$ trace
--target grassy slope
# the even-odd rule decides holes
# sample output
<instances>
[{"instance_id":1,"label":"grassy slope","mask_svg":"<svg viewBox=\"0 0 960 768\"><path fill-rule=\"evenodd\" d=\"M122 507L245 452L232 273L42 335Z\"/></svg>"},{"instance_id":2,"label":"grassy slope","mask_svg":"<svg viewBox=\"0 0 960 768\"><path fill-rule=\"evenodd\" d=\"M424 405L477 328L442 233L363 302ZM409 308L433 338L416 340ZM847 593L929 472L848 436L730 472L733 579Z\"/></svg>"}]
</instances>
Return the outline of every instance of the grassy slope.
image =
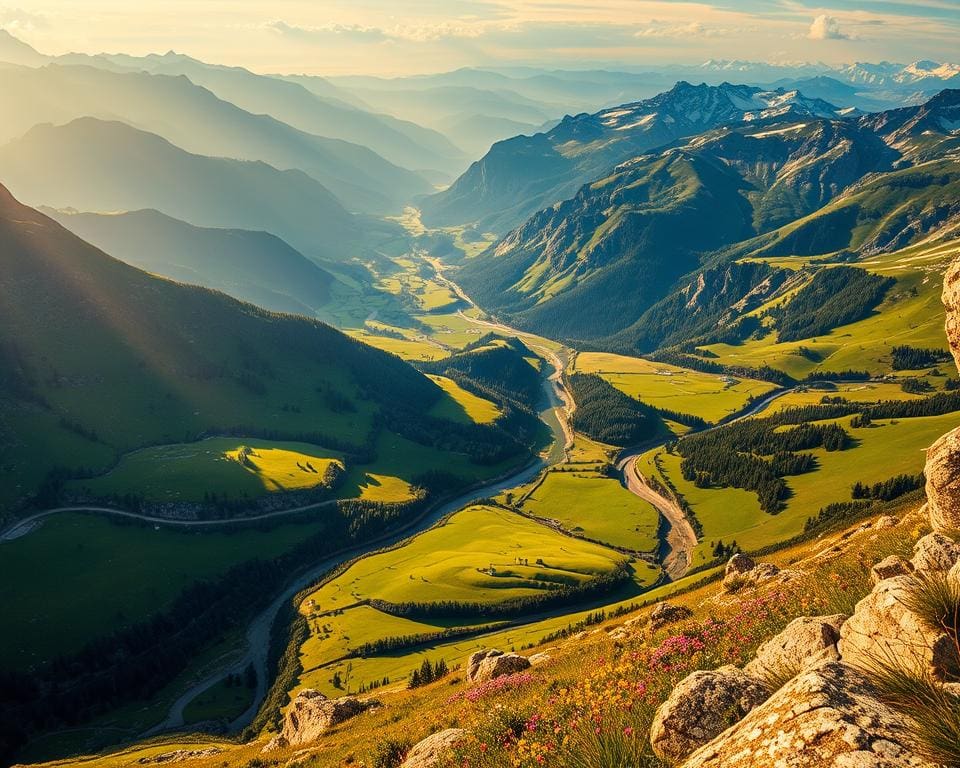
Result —
<instances>
[{"instance_id":1,"label":"grassy slope","mask_svg":"<svg viewBox=\"0 0 960 768\"><path fill-rule=\"evenodd\" d=\"M363 659L335 662L347 649L381 636L418 634L453 626L474 626L485 621L468 619L419 621L386 616L367 606L353 607L358 601L375 598L397 601L460 600L490 602L537 593L536 574L577 581L608 571L626 556L597 545L561 535L549 528L496 507L470 507L454 515L445 523L395 549L360 560L349 569L312 593L301 605L301 611L311 618L311 636L301 649L301 660L306 671L298 686L317 687L331 695L338 692L330 684L334 671L349 679L353 688L388 677L395 681L402 678L425 657L459 663L474 650L490 642L490 635L431 643L424 647L382 654ZM640 561L634 563L638 585L650 585L659 571ZM510 628L510 636L528 636L528 629ZM530 566L517 565L516 557L526 558ZM538 558L544 561L544 566L535 565ZM488 573L492 564L497 575Z\"/></svg>"},{"instance_id":2,"label":"grassy slope","mask_svg":"<svg viewBox=\"0 0 960 768\"><path fill-rule=\"evenodd\" d=\"M639 467L644 474L651 473L654 454L659 456L660 465L671 482L692 507L705 532L694 558L698 564L711 559L711 543L719 539L729 543L734 540L745 550L757 549L800 534L808 518L815 517L821 508L832 502L849 501L851 486L858 481L873 484L902 473L917 474L923 467L926 448L939 436L957 425L957 413L942 416L878 421L871 427L855 429L849 426L850 417L838 420L856 441L854 446L842 452L811 451L818 461L817 471L785 479L793 495L786 501L785 509L776 515L769 515L760 510L756 494L736 488L702 489L683 479L678 456L658 450L641 457Z\"/></svg>"},{"instance_id":3,"label":"grassy slope","mask_svg":"<svg viewBox=\"0 0 960 768\"><path fill-rule=\"evenodd\" d=\"M199 579L214 578L240 562L256 557L269 557L283 552L324 527L321 520L276 526L267 535L255 529L201 534L187 530L136 525L88 515L70 514L48 519L39 529L20 539L0 545L0 579L7 586L0 623L0 654L5 664L21 669L54 655L74 651L103 633L105 627L117 629L153 613L169 604L185 587Z\"/></svg>"},{"instance_id":4,"label":"grassy slope","mask_svg":"<svg viewBox=\"0 0 960 768\"><path fill-rule=\"evenodd\" d=\"M550 472L545 479L522 503L521 510L529 514L558 521L566 529L580 536L640 552L654 552L658 545L657 530L660 516L653 507L625 490L618 479L610 478L588 470L562 472Z\"/></svg>"},{"instance_id":5,"label":"grassy slope","mask_svg":"<svg viewBox=\"0 0 960 768\"><path fill-rule=\"evenodd\" d=\"M583 352L576 356L575 369L581 372L598 374L625 393L655 407L701 416L708 421L715 422L743 409L750 398L756 398L776 388L767 382L704 373L643 359L608 353Z\"/></svg>"},{"instance_id":6,"label":"grassy slope","mask_svg":"<svg viewBox=\"0 0 960 768\"><path fill-rule=\"evenodd\" d=\"M106 474L91 480L73 481L71 485L98 495L140 493L147 501L202 501L205 494L213 489L232 498L261 496L273 492L305 489L321 485L325 469L332 462L342 463L339 453L305 443L269 441L243 438L212 438L195 443L167 445L142 449L124 456L117 467ZM252 448L255 453L246 465L239 460L238 451L244 446ZM311 472L307 466L308 462L317 471Z\"/></svg>"},{"instance_id":7,"label":"grassy slope","mask_svg":"<svg viewBox=\"0 0 960 768\"><path fill-rule=\"evenodd\" d=\"M439 402L432 410L431 415L462 423L493 423L502 413L499 407L494 403L471 393L447 377L436 375L427 376L436 383L450 397Z\"/></svg>"},{"instance_id":8,"label":"grassy slope","mask_svg":"<svg viewBox=\"0 0 960 768\"><path fill-rule=\"evenodd\" d=\"M528 685L512 686L478 699L475 703L450 697L465 689L461 672L430 686L409 691L396 684L376 693L383 706L340 727L307 748L297 759L312 768L332 768L347 759L371 761L377 745L390 739L414 743L440 727L478 727L493 713L540 710L557 695L557 689L581 686L609 660L634 662L629 654L643 647L637 628L624 649L607 637L609 631L636 617L642 623L649 612L649 606L627 616L606 621L595 632L549 643L550 662L535 670ZM738 655L748 654L760 643L772 636L793 616L846 611L870 588L869 566L891 553L907 556L916 537L916 501L889 510L904 519L896 528L849 535L844 531L782 550L766 558L780 566L803 570L805 576L772 605L777 606L767 619L755 626L745 647L729 649ZM194 761L198 768L218 768L244 765L258 757L264 739L240 746L203 734L185 738L175 736L150 744L139 744L70 764L101 768L120 768L140 759L182 748L218 747L226 751ZM671 596L671 601L692 608L695 622L711 618L723 625L738 614L740 599L731 602L720 599L717 581L701 582L703 574L653 590L646 598L651 601ZM520 648L539 644L543 636L583 617L582 613L493 634L485 639L483 647ZM723 657L710 660L696 658L692 663L710 666L732 660ZM403 674L420 661L412 658L397 670ZM826 559L816 555L837 545L835 556ZM643 727L635 727L637 741L648 736ZM459 643L464 646L477 645L473 640ZM438 653L429 653L431 660L439 658ZM281 761L287 753L277 753Z\"/></svg>"},{"instance_id":9,"label":"grassy slope","mask_svg":"<svg viewBox=\"0 0 960 768\"><path fill-rule=\"evenodd\" d=\"M874 256L856 265L877 274L896 278L897 282L875 313L860 321L834 329L829 333L813 339L779 343L774 332L759 340L752 339L737 345L715 344L705 347L720 363L755 367L767 364L800 379L814 371L832 372L850 369L867 370L874 374L889 372L891 348L898 345L945 349L946 345L943 329L944 317L940 301L941 277L947 265L960 249L955 241L916 245L891 253ZM771 259L780 267L801 268L808 265L812 260L799 257ZM812 351L813 356L801 354L800 347ZM762 312L767 307L760 307L754 314Z\"/></svg>"}]
</instances>

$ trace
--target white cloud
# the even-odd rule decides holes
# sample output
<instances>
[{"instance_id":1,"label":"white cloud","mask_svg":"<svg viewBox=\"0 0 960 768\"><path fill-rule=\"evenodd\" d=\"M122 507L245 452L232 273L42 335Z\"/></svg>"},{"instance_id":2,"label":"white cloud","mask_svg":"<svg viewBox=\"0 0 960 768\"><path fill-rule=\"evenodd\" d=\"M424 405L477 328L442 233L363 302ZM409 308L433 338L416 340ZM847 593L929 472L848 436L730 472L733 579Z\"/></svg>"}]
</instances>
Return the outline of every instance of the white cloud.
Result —
<instances>
[{"instance_id":1,"label":"white cloud","mask_svg":"<svg viewBox=\"0 0 960 768\"><path fill-rule=\"evenodd\" d=\"M282 20L267 23L267 28L286 37L309 42L326 42L339 39L354 42L376 42L401 40L412 42L428 42L454 38L476 38L484 34L485 25L481 23L467 23L445 22L399 25L389 28L348 24L329 24L312 27L292 25Z\"/></svg>"},{"instance_id":2,"label":"white cloud","mask_svg":"<svg viewBox=\"0 0 960 768\"><path fill-rule=\"evenodd\" d=\"M845 40L852 39L852 36L845 33L841 30L839 21L834 17L827 14L821 14L815 18L811 24L807 37L814 40Z\"/></svg>"},{"instance_id":3,"label":"white cloud","mask_svg":"<svg viewBox=\"0 0 960 768\"><path fill-rule=\"evenodd\" d=\"M730 34L731 30L719 27L705 25L698 21L693 21L686 23L663 22L656 20L652 21L632 34L637 38L680 38L703 37L716 37Z\"/></svg>"},{"instance_id":4,"label":"white cloud","mask_svg":"<svg viewBox=\"0 0 960 768\"><path fill-rule=\"evenodd\" d=\"M15 8L0 6L0 28L4 28L13 33L20 32L30 32L48 27L49 23L45 15L26 11L20 8Z\"/></svg>"}]
</instances>

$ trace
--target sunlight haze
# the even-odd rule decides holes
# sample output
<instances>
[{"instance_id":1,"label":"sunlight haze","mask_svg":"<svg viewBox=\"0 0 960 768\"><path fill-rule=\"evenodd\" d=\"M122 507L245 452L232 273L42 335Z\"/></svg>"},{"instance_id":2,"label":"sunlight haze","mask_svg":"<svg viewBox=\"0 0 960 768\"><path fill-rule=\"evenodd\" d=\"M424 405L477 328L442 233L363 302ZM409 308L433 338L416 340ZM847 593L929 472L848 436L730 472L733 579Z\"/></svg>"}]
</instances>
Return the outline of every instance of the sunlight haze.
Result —
<instances>
[{"instance_id":1,"label":"sunlight haze","mask_svg":"<svg viewBox=\"0 0 960 768\"><path fill-rule=\"evenodd\" d=\"M695 63L709 58L778 61L823 61L831 63L886 59L902 61L950 58L960 32L960 4L952 0L897 2L893 0L841 0L825 5L803 0L731 0L727 2L661 2L646 0L442 0L327 0L323 2L284 0L275 3L169 0L132 3L113 1L22 0L0 6L0 25L46 54L120 52L140 55L173 51L265 72L398 75L441 71L466 66L517 64L563 67L575 56L579 65L641 66L662 63Z\"/></svg>"}]
</instances>

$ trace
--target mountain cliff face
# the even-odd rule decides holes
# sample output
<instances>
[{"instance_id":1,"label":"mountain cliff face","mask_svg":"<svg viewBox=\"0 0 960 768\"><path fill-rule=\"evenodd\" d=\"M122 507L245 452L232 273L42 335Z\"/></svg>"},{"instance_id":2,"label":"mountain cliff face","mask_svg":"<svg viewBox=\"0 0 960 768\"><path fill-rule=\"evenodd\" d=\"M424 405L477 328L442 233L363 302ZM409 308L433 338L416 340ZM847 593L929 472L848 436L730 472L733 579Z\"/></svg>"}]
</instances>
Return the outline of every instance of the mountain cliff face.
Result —
<instances>
[{"instance_id":1,"label":"mountain cliff face","mask_svg":"<svg viewBox=\"0 0 960 768\"><path fill-rule=\"evenodd\" d=\"M820 208L871 172L888 170L896 156L879 138L851 123L817 119L771 119L755 125L721 129L701 135L683 146L640 157L619 167L611 176L585 186L571 199L540 212L505 237L494 250L466 264L459 277L466 288L482 304L546 332L577 338L594 338L612 335L632 324L645 310L665 295L674 281L698 266L701 255L769 231Z\"/></svg>"},{"instance_id":2,"label":"mountain cliff face","mask_svg":"<svg viewBox=\"0 0 960 768\"><path fill-rule=\"evenodd\" d=\"M537 210L572 195L579 186L608 172L613 166L650 149L727 124L760 121L786 116L837 117L840 110L824 101L806 98L796 91L768 91L743 85L697 86L681 81L673 89L650 99L591 114L568 116L550 131L530 137L522 136L498 143L447 190L423 201L424 221L439 225L478 222L481 228L504 232Z\"/></svg>"},{"instance_id":3,"label":"mountain cliff face","mask_svg":"<svg viewBox=\"0 0 960 768\"><path fill-rule=\"evenodd\" d=\"M840 119L788 114L709 130L674 146L634 157L608 175L581 187L573 197L540 211L503 238L495 247L465 264L458 277L463 285L483 306L546 334L581 340L630 339L629 346L646 352L693 325L689 316L666 325L645 313L660 302L659 313L681 300L671 295L695 279L685 275L701 265L724 272L729 261L748 256L828 255L847 250L865 255L900 248L950 223L957 215L955 199L957 164L952 152L957 136L952 124L958 92L945 92L924 106L861 118ZM721 292L734 305L759 285L742 283L742 269L734 279L722 278L725 286L738 286L739 296L726 289ZM592 127L586 121L574 133L588 139Z\"/></svg>"}]
</instances>

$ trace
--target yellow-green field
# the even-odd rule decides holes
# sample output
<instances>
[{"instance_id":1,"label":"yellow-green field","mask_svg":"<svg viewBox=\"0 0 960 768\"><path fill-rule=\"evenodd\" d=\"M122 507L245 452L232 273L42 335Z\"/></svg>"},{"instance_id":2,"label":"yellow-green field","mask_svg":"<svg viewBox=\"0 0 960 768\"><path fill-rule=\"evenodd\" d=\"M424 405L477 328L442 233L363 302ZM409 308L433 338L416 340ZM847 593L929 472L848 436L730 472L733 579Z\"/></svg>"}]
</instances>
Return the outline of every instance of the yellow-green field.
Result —
<instances>
[{"instance_id":1,"label":"yellow-green field","mask_svg":"<svg viewBox=\"0 0 960 768\"><path fill-rule=\"evenodd\" d=\"M680 470L680 457L658 449L639 458L638 469L646 475L656 473L653 459L657 456L666 476L692 507L703 528L703 537L696 553L694 565L711 559L711 542L721 539L728 544L734 540L744 549L752 550L784 540L801 533L808 518L815 517L821 508L833 502L851 500L851 486L858 481L868 484L880 482L902 473L915 474L922 470L925 459L925 449L944 433L960 424L960 413L941 416L875 421L871 427L855 428L850 426L851 416L837 420L855 440L855 445L843 451L830 452L820 449L810 451L818 459L818 468L813 472L785 478L792 495L787 499L784 510L775 515L766 514L760 508L756 494L736 488L702 489L683 479Z\"/></svg>"},{"instance_id":2,"label":"yellow-green field","mask_svg":"<svg viewBox=\"0 0 960 768\"><path fill-rule=\"evenodd\" d=\"M891 348L898 345L946 349L944 330L944 312L940 299L942 276L947 265L960 249L956 242L915 245L894 253L880 255L856 265L877 274L895 278L897 282L877 312L862 320L837 328L815 339L779 343L774 332L761 339L751 339L737 345L713 344L704 348L718 357L717 362L730 365L773 366L796 378L802 378L814 371L833 372L851 369L868 371L873 374L889 372ZM781 258L774 260L778 266L799 267L804 265L805 259ZM769 307L765 305L750 314L759 314Z\"/></svg>"},{"instance_id":3,"label":"yellow-green field","mask_svg":"<svg viewBox=\"0 0 960 768\"><path fill-rule=\"evenodd\" d=\"M90 480L75 481L74 486L99 496L137 493L148 501L202 501L208 492L232 498L255 497L272 492L308 489L322 484L325 471L333 463L343 466L340 453L304 443L270 441L251 438L211 438L196 443L178 444L147 448L125 455L115 469L104 475Z\"/></svg>"},{"instance_id":4,"label":"yellow-green field","mask_svg":"<svg viewBox=\"0 0 960 768\"><path fill-rule=\"evenodd\" d=\"M624 555L595 544L562 535L547 527L497 507L473 506L456 513L443 524L420 535L401 547L360 560L340 576L321 587L308 597L322 611L344 607L361 600L376 598L394 602L459 600L475 602L491 602L540 593L547 582L574 584L610 571L626 559Z\"/></svg>"},{"instance_id":5,"label":"yellow-green field","mask_svg":"<svg viewBox=\"0 0 960 768\"><path fill-rule=\"evenodd\" d=\"M578 372L597 374L628 395L656 407L699 416L713 423L742 410L751 398L757 398L775 389L775 385L760 381L700 372L638 358L608 353L583 352L576 355L575 368Z\"/></svg>"},{"instance_id":6,"label":"yellow-green field","mask_svg":"<svg viewBox=\"0 0 960 768\"><path fill-rule=\"evenodd\" d=\"M488 424L494 422L501 414L499 407L494 403L476 395L464 389L458 384L447 377L436 375L429 375L431 379L440 386L449 397L439 402L432 410L431 415L442 418L463 423L475 423Z\"/></svg>"},{"instance_id":7,"label":"yellow-green field","mask_svg":"<svg viewBox=\"0 0 960 768\"><path fill-rule=\"evenodd\" d=\"M658 546L657 534L659 515L656 509L624 488L619 480L585 470L550 471L544 480L521 504L521 510L535 516L555 520L574 534L638 552L655 552Z\"/></svg>"}]
</instances>

